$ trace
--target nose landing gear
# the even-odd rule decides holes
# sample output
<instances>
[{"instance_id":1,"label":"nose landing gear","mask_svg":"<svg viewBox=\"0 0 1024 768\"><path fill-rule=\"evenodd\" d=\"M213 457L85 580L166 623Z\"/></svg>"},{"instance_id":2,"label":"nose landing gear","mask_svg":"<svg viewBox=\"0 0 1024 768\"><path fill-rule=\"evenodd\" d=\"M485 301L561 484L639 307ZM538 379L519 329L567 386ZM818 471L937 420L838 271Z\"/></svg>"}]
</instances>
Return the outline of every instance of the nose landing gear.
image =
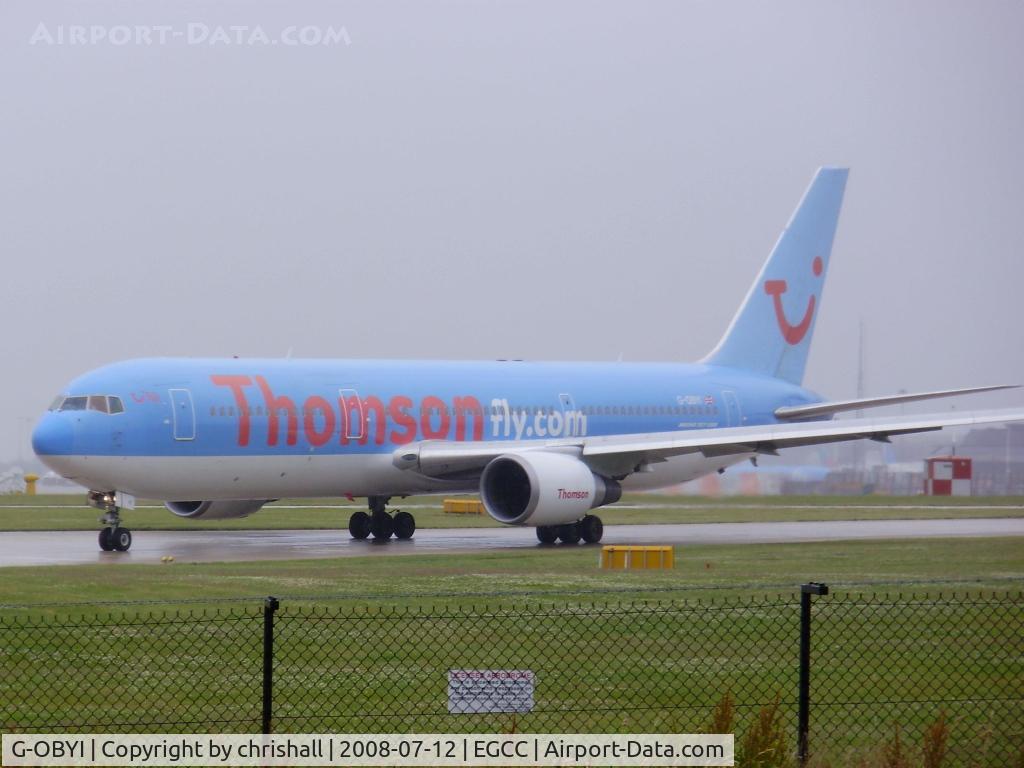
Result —
<instances>
[{"instance_id":1,"label":"nose landing gear","mask_svg":"<svg viewBox=\"0 0 1024 768\"><path fill-rule=\"evenodd\" d=\"M130 548L132 540L132 535L129 529L115 525L102 528L99 533L99 545L102 551L126 551Z\"/></svg>"},{"instance_id":2,"label":"nose landing gear","mask_svg":"<svg viewBox=\"0 0 1024 768\"><path fill-rule=\"evenodd\" d=\"M90 491L88 495L88 503L95 508L102 510L104 514L99 521L105 526L100 530L98 540L101 551L117 551L124 552L130 549L132 541L132 535L129 529L121 526L120 510L116 504L114 493Z\"/></svg>"},{"instance_id":3,"label":"nose landing gear","mask_svg":"<svg viewBox=\"0 0 1024 768\"><path fill-rule=\"evenodd\" d=\"M389 497L372 496L368 498L370 512L357 511L351 515L348 528L351 536L356 539L367 539L371 534L376 541L388 541L392 535L399 539L410 539L414 534L416 527L415 519L412 514L399 510L393 516L385 510Z\"/></svg>"}]
</instances>

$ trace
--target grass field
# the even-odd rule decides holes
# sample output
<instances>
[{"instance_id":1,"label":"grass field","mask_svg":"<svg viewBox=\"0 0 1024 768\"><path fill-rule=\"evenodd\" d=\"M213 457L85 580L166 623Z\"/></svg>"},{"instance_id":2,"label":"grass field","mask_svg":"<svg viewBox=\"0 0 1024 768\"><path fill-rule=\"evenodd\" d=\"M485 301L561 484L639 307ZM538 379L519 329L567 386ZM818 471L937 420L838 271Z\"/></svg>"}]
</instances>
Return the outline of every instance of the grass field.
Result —
<instances>
[{"instance_id":1,"label":"grass field","mask_svg":"<svg viewBox=\"0 0 1024 768\"><path fill-rule=\"evenodd\" d=\"M630 597L654 597L675 590L677 595L705 596L731 590L746 594L785 589L812 579L857 589L950 589L955 582L992 589L1024 583L1024 541L1017 539L939 539L931 540L812 543L765 545L696 545L677 548L675 569L668 572L605 572L597 568L598 549L587 547L388 557L373 556L325 560L200 563L177 561L164 565L27 567L0 569L0 604L13 605L61 602L160 600L208 601L273 594L311 598L324 595L343 596L346 600L420 604L427 594L476 605L500 598L543 602L556 592L586 594L607 590ZM719 522L989 516L1024 515L1023 498L748 497L724 499L635 495L601 512L606 522ZM354 505L325 500L277 503L244 520L204 523L178 519L161 507L129 511L129 525L136 530L168 528L343 528ZM0 529L96 529L98 512L84 506L78 496L40 496L24 508L29 496L0 496ZM422 527L496 525L488 516L443 514L438 496L406 499Z\"/></svg>"},{"instance_id":2,"label":"grass field","mask_svg":"<svg viewBox=\"0 0 1024 768\"><path fill-rule=\"evenodd\" d=\"M504 610L361 610L343 606L281 607L275 635L275 709L278 731L403 732L502 731L515 722L508 716L451 717L445 710L445 680L449 669L531 669L538 679L535 711L518 719L519 730L546 732L693 732L705 726L715 701L727 690L735 697L742 727L748 726L757 708L780 696L788 733L793 733L799 627L797 601L781 597L647 605L517 606ZM0 720L3 727L111 731L149 730L172 723L183 730L250 731L258 729L262 621L257 607L238 606L207 613L70 620L0 621L5 651ZM1021 719L1019 687L1024 671L1014 640L1024 617L1021 599L964 599L937 601L849 598L837 595L817 600L814 745L836 751L878 741L894 722L920 727L944 704L956 718L959 747L978 746L974 739L994 725L1003 755ZM110 675L111 669L136 673Z\"/></svg>"},{"instance_id":3,"label":"grass field","mask_svg":"<svg viewBox=\"0 0 1024 768\"><path fill-rule=\"evenodd\" d=\"M957 723L955 746L962 756L988 734L992 756L976 765L1005 765L1020 739L1013 730L1024 718L1018 692L1024 681L1024 661L1014 649L1021 627L1024 539L965 539L679 546L674 571L609 572L598 569L598 547L288 561L0 568L0 726L10 731L37 722L51 730L123 731L173 729L253 731L259 723L260 609L264 595L281 597L277 725L279 731L508 730L508 717L450 721L439 701L447 668L532 668L539 673L538 711L513 726L521 730L622 731L693 730L703 726L715 701L728 689L738 696L740 728L751 721L758 705L782 695L787 732L793 734L798 585L811 580L827 582L834 594L818 601L820 647L816 745L839 765L854 765L856 751L889 735L895 721L916 741L922 724L947 707ZM715 501L647 496L628 500L641 508L609 510L607 522L791 520L1022 515L1021 500L740 499ZM95 514L75 498L39 498L31 511L15 506L24 496L0 499L0 521L36 513L39 528L94 527ZM221 527L262 522L272 527L341 527L350 511L317 501L311 509L275 509ZM414 499L421 525L487 524L487 520L418 508L438 500ZM161 509L134 511L131 526L151 514L154 528L188 525ZM138 674L109 676L109 670L135 670ZM972 702L978 691L996 703Z\"/></svg>"},{"instance_id":4,"label":"grass field","mask_svg":"<svg viewBox=\"0 0 1024 768\"><path fill-rule=\"evenodd\" d=\"M94 601L190 601L190 605L212 605L223 599L250 598L255 602L269 594L312 603L329 595L346 603L415 606L438 602L448 605L477 606L506 602L550 605L578 599L676 599L789 592L811 579L854 591L912 591L933 593L969 589L1019 589L1024 582L1024 541L1009 539L936 539L753 545L695 545L676 548L676 567L670 571L603 571L598 568L598 549L591 547L536 549L467 554L410 555L399 557L352 557L324 560L205 563L175 562L163 565L21 567L0 569L0 604L23 606L17 613L59 613L96 610L91 606L38 606L42 603L76 603Z\"/></svg>"},{"instance_id":5,"label":"grass field","mask_svg":"<svg viewBox=\"0 0 1024 768\"><path fill-rule=\"evenodd\" d=\"M5 569L0 575L4 591L48 597L88 594L195 601L184 604L40 607L0 611L0 729L91 732L258 730L263 593L283 595L275 644L275 727L282 732L446 732L450 731L691 732L706 726L714 703L728 690L736 701L738 726L746 730L760 707L779 695L790 748L795 726L796 657L799 640L797 584L813 577L831 583L833 594L816 599L812 742L818 753L833 756L832 766L858 765L857 756L901 725L909 742L942 708L954 719L954 753L968 758L988 738L988 759L946 765L1006 766L1020 741L1024 663L1018 649L1024 618L1022 549L1016 540L923 540L915 542L684 547L677 571L666 573L601 573L592 550L484 554L453 561L441 556L247 564ZM444 702L447 669L532 669L538 676L535 712L522 716L448 716ZM946 582L953 571L976 575L972 584ZM238 597L252 591L251 601L215 602L218 596Z\"/></svg>"},{"instance_id":6,"label":"grass field","mask_svg":"<svg viewBox=\"0 0 1024 768\"><path fill-rule=\"evenodd\" d=\"M1024 499L1017 497L944 498L940 497L738 497L715 499L696 497L633 494L617 504L602 509L600 515L606 524L638 523L786 521L949 518L954 517L1024 517ZM219 530L344 529L352 512L366 507L364 503L351 503L334 499L307 499L275 501L247 519L203 521L178 518L156 502L140 502L140 508L124 512L125 523L133 530L215 529ZM0 531L31 530L96 530L99 512L86 506L83 497L75 495L28 496L0 495ZM439 496L395 500L395 505L415 513L420 528L499 527L488 515L444 514Z\"/></svg>"}]
</instances>

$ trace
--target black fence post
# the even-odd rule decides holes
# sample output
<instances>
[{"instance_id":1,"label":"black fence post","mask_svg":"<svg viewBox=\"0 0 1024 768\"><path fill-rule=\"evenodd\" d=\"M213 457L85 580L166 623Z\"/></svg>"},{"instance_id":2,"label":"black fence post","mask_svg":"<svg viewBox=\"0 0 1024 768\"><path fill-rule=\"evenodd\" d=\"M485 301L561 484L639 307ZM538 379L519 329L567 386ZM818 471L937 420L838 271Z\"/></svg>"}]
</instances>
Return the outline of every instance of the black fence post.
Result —
<instances>
[{"instance_id":1,"label":"black fence post","mask_svg":"<svg viewBox=\"0 0 1024 768\"><path fill-rule=\"evenodd\" d=\"M262 734L268 734L272 733L272 708L273 674L274 615L279 606L279 602L277 598L271 596L264 599L263 650L262 708Z\"/></svg>"},{"instance_id":2,"label":"black fence post","mask_svg":"<svg viewBox=\"0 0 1024 768\"><path fill-rule=\"evenodd\" d=\"M804 766L808 758L809 706L810 684L811 615L812 595L828 595L828 585L813 582L801 585L800 646L799 674L798 725L798 764Z\"/></svg>"}]
</instances>

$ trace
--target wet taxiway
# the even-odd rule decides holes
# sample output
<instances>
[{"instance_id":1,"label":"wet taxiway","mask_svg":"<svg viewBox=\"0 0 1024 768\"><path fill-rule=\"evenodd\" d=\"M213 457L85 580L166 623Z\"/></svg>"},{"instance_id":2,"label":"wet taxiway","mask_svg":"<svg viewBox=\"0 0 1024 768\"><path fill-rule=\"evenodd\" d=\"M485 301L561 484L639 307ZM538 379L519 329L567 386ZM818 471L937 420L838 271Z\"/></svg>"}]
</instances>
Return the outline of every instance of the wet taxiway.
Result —
<instances>
[{"instance_id":1,"label":"wet taxiway","mask_svg":"<svg viewBox=\"0 0 1024 768\"><path fill-rule=\"evenodd\" d=\"M3 532L3 546L0 552L0 566L160 563L162 557L169 556L180 562L246 561L469 552L538 547L533 528L475 528L471 529L426 529L418 531L412 540L380 542L351 540L346 531L304 530L252 531L136 531L130 552L102 552L98 549L96 531ZM632 525L606 525L602 544L742 544L941 537L985 537L1024 536L1024 518L977 518L965 519L884 520Z\"/></svg>"}]
</instances>

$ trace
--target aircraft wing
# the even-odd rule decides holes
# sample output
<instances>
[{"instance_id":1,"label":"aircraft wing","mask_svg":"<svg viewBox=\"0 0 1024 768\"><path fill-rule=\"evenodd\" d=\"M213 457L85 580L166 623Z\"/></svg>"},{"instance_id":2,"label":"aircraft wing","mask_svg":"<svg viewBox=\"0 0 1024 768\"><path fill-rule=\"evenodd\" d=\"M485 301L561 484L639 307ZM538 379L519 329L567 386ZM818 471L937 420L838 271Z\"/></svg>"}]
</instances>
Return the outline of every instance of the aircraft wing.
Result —
<instances>
[{"instance_id":1,"label":"aircraft wing","mask_svg":"<svg viewBox=\"0 0 1024 768\"><path fill-rule=\"evenodd\" d=\"M991 385L987 386L915 393L908 393L886 396L839 401L831 401L795 406L784 406L775 410L774 414L778 419L795 420L816 418L841 412L906 403L938 398L950 397L1019 387L1019 385Z\"/></svg>"},{"instance_id":2,"label":"aircraft wing","mask_svg":"<svg viewBox=\"0 0 1024 768\"><path fill-rule=\"evenodd\" d=\"M526 441L464 442L428 440L403 446L394 452L393 461L397 467L436 477L476 474L496 456L527 451L554 451L576 455L597 473L612 477L621 477L674 456L698 452L709 457L742 454L773 454L784 448L862 439L887 441L891 436L937 430L943 428L1015 421L1024 421L1024 408L984 411L775 424L752 426Z\"/></svg>"}]
</instances>

